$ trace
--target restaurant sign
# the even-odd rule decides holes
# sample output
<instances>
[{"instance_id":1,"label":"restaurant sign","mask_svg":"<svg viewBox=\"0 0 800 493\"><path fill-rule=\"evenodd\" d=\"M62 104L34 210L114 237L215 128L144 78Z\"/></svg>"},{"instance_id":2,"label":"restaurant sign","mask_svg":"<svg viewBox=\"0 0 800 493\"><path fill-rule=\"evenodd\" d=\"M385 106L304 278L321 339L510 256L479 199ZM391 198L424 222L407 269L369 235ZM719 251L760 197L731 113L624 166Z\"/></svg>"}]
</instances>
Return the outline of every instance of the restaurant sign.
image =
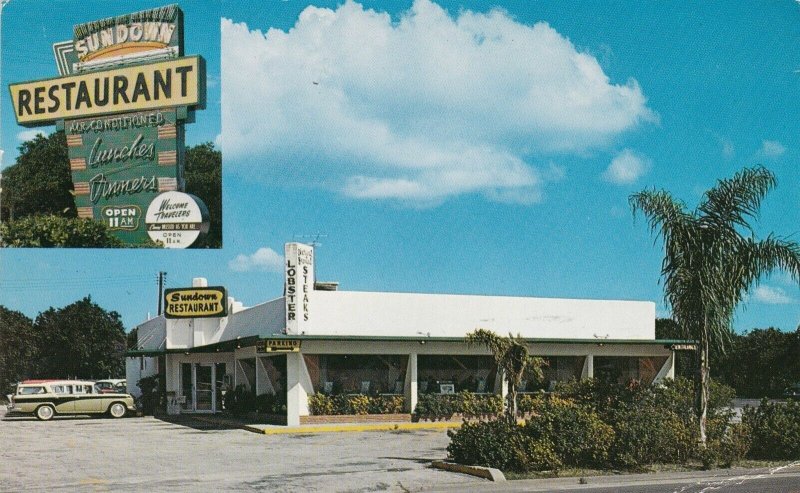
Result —
<instances>
[{"instance_id":1,"label":"restaurant sign","mask_svg":"<svg viewBox=\"0 0 800 493\"><path fill-rule=\"evenodd\" d=\"M103 222L111 233L128 245L150 244L145 211L165 192L184 190L184 123L194 119L193 110L205 108L205 64L202 56L183 56L183 14L176 4L75 25L72 42L58 43L54 46L60 77L9 84L11 100L18 125L29 126L56 124L57 129L65 131L77 216ZM187 248L192 242L174 242L167 246Z\"/></svg>"},{"instance_id":2,"label":"restaurant sign","mask_svg":"<svg viewBox=\"0 0 800 493\"><path fill-rule=\"evenodd\" d=\"M196 288L178 288L165 290L165 308L164 313L166 318L204 318L223 317L227 316L227 295L224 287L198 287Z\"/></svg>"}]
</instances>

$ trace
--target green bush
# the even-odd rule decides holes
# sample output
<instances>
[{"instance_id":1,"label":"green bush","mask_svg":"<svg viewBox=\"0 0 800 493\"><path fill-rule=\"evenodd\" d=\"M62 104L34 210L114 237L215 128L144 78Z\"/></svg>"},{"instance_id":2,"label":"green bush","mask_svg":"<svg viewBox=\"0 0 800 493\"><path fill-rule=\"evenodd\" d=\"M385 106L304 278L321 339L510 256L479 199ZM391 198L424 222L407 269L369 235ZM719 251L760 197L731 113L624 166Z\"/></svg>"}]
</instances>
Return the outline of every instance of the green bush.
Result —
<instances>
[{"instance_id":1,"label":"green bush","mask_svg":"<svg viewBox=\"0 0 800 493\"><path fill-rule=\"evenodd\" d=\"M750 457L756 459L779 460L793 460L800 459L800 402L790 401L785 403L771 403L764 399L757 408L745 408L742 418L742 423L750 427L752 438L752 445L749 452Z\"/></svg>"},{"instance_id":2,"label":"green bush","mask_svg":"<svg viewBox=\"0 0 800 493\"><path fill-rule=\"evenodd\" d=\"M551 442L554 450L566 465L602 467L607 464L611 445L614 440L615 433L612 427L602 421L594 411L582 408L574 402L556 399L542 401L536 409L536 415L529 419L524 428L525 433L537 441L547 440Z\"/></svg>"},{"instance_id":3,"label":"green bush","mask_svg":"<svg viewBox=\"0 0 800 493\"><path fill-rule=\"evenodd\" d=\"M387 396L349 395L329 395L318 393L308 397L309 410L312 415L354 415L403 413L405 401L404 396L395 395Z\"/></svg>"},{"instance_id":4,"label":"green bush","mask_svg":"<svg viewBox=\"0 0 800 493\"><path fill-rule=\"evenodd\" d=\"M52 216L30 216L0 225L0 246L17 247L107 247L118 248L124 246L123 242L109 233L106 227L102 222L89 219L63 217L51 215Z\"/></svg>"},{"instance_id":5,"label":"green bush","mask_svg":"<svg viewBox=\"0 0 800 493\"><path fill-rule=\"evenodd\" d=\"M524 433L521 427L501 419L491 421L466 423L458 430L447 430L451 441L447 448L450 459L459 463L469 465L478 465L497 468L506 471L524 472L535 471L558 471L562 465L550 442L543 440L536 440Z\"/></svg>"},{"instance_id":6,"label":"green bush","mask_svg":"<svg viewBox=\"0 0 800 493\"><path fill-rule=\"evenodd\" d=\"M405 402L405 397L401 395L390 395L382 396L373 396L369 397L368 414L398 414L404 412Z\"/></svg>"},{"instance_id":7,"label":"green bush","mask_svg":"<svg viewBox=\"0 0 800 493\"><path fill-rule=\"evenodd\" d=\"M523 415L531 413L543 405L544 401L549 397L544 394L534 393L536 394L518 394L517 403L518 412Z\"/></svg>"},{"instance_id":8,"label":"green bush","mask_svg":"<svg viewBox=\"0 0 800 493\"><path fill-rule=\"evenodd\" d=\"M226 395L226 409L236 416L240 416L252 412L256 412L256 398L252 391L246 389L244 385L240 384L230 393Z\"/></svg>"},{"instance_id":9,"label":"green bush","mask_svg":"<svg viewBox=\"0 0 800 493\"><path fill-rule=\"evenodd\" d=\"M745 458L752 444L752 436L750 426L743 423L729 423L725 428L725 433L720 437L713 438L709 435L705 449L699 448L697 452L697 457L702 463L704 468L709 469L715 466L719 466L727 468L732 466L739 462Z\"/></svg>"},{"instance_id":10,"label":"green bush","mask_svg":"<svg viewBox=\"0 0 800 493\"><path fill-rule=\"evenodd\" d=\"M503 405L502 396L493 394L477 394L467 391L462 391L451 395L433 394L421 394L414 412L418 418L435 420L449 418L456 414L460 414L466 417L482 417L495 416L502 413Z\"/></svg>"},{"instance_id":11,"label":"green bush","mask_svg":"<svg viewBox=\"0 0 800 493\"><path fill-rule=\"evenodd\" d=\"M271 394L267 393L259 395L255 399L255 411L260 413L271 414L286 414L286 403L285 394Z\"/></svg>"}]
</instances>

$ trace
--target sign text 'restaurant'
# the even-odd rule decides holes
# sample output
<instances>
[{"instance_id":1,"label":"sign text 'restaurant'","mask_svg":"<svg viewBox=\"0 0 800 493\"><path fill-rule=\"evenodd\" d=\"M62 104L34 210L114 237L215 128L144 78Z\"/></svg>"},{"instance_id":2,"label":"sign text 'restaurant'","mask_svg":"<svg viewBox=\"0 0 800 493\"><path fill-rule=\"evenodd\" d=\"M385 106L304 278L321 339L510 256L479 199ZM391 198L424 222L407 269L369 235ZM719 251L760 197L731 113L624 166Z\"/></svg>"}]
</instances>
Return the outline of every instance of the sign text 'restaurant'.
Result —
<instances>
[{"instance_id":1,"label":"sign text 'restaurant'","mask_svg":"<svg viewBox=\"0 0 800 493\"><path fill-rule=\"evenodd\" d=\"M162 62L53 79L13 84L9 87L18 124L34 124L79 117L153 109L162 107L203 105L201 86L204 71L202 57L187 57Z\"/></svg>"}]
</instances>

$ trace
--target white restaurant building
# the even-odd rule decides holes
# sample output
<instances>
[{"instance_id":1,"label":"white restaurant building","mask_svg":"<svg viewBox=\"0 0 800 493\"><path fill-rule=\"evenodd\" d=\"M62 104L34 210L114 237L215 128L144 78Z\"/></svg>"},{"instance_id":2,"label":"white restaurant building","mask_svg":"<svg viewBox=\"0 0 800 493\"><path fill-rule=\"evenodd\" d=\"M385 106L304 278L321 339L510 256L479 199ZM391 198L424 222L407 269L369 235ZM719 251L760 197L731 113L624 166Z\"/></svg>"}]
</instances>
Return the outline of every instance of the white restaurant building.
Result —
<instances>
[{"instance_id":1,"label":"white restaurant building","mask_svg":"<svg viewBox=\"0 0 800 493\"><path fill-rule=\"evenodd\" d=\"M308 396L317 393L352 393L404 395L407 413L415 408L419 393L467 390L480 393L504 393L506 386L489 353L483 347L466 345L464 335L480 327L501 334L519 334L527 341L531 354L542 356L549 362L543 382L523 382L523 391L549 390L556 382L595 377L626 381L633 378L648 384L674 375L674 350L686 348L682 341L655 340L655 306L654 302L405 293L359 292L340 291L335 283L315 282L313 247L291 242L285 246L284 296L249 308L228 296L226 316L205 318L153 318L138 326L138 348L127 353L127 379L131 392L138 393L137 380L156 373L164 375L168 413L214 413L222 410L221 393L240 385L256 395L285 392L288 425L298 425L309 415ZM205 287L206 279L196 277L193 287Z\"/></svg>"}]
</instances>

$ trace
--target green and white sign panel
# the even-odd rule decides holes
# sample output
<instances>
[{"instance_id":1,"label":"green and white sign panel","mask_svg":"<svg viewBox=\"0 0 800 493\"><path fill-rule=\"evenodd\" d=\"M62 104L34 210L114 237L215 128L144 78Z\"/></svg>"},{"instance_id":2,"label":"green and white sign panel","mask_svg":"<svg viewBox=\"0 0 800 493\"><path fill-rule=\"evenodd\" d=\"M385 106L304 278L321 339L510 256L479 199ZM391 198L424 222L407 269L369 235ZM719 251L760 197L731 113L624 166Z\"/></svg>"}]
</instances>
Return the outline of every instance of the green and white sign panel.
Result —
<instances>
[{"instance_id":1,"label":"green and white sign panel","mask_svg":"<svg viewBox=\"0 0 800 493\"><path fill-rule=\"evenodd\" d=\"M111 232L128 245L144 244L153 239L168 247L184 248L190 246L189 235L167 243L162 236L149 234L146 213L164 192L182 192L184 188L184 123L193 118L193 111L205 107L205 64L201 56L183 56L183 15L177 4L75 25L72 41L54 44L54 51L61 77L13 84L9 87L17 121L20 125L31 126L55 123L66 135L78 216L103 222ZM205 228L192 226L195 239L207 231L207 212L204 212ZM200 199L191 196L191 201L201 212L207 209Z\"/></svg>"}]
</instances>

